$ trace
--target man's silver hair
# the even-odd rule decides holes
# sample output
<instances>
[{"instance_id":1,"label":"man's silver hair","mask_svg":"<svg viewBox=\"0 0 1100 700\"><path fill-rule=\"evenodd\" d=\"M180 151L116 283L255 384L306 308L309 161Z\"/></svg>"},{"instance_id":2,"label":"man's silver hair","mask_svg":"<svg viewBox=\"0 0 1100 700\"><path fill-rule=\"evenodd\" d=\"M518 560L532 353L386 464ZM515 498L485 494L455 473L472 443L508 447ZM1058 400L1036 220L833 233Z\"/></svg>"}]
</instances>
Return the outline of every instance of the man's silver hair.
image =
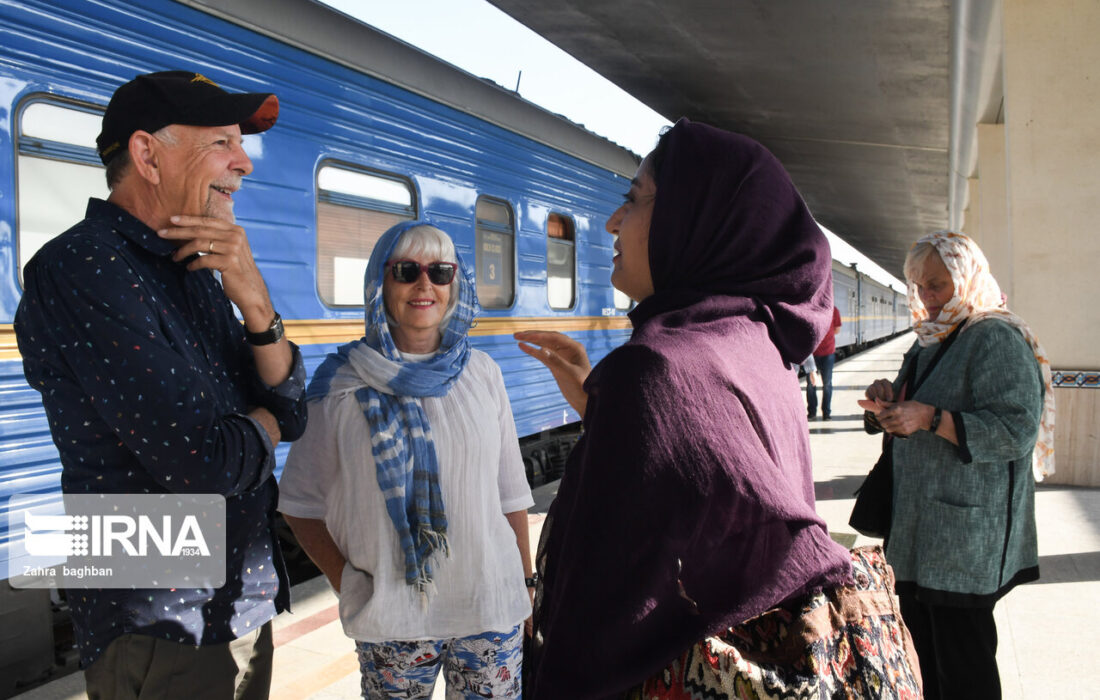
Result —
<instances>
[{"instance_id":1,"label":"man's silver hair","mask_svg":"<svg viewBox=\"0 0 1100 700\"><path fill-rule=\"evenodd\" d=\"M127 144L125 148L106 165L106 177L108 189L112 190L126 175L132 163ZM175 145L179 142L176 134L171 130L173 125L168 125L153 133L154 137L169 145Z\"/></svg>"}]
</instances>

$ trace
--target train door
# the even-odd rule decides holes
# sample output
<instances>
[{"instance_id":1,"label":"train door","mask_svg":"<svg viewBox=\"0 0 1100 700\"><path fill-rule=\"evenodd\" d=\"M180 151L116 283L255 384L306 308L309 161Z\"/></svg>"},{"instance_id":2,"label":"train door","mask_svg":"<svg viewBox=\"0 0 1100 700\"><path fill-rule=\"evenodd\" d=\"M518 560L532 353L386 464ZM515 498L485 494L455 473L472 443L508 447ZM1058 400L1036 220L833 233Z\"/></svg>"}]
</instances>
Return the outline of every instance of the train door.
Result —
<instances>
[{"instance_id":1,"label":"train door","mask_svg":"<svg viewBox=\"0 0 1100 700\"><path fill-rule=\"evenodd\" d=\"M892 335L898 332L897 305L897 292L891 288L892 296L890 311L890 330Z\"/></svg>"},{"instance_id":2,"label":"train door","mask_svg":"<svg viewBox=\"0 0 1100 700\"><path fill-rule=\"evenodd\" d=\"M864 342L864 325L865 311L863 302L864 298L862 275L855 268L854 263L852 266L855 274L856 284L856 288L853 292L855 296L853 303L853 307L856 311L856 337L855 342L858 349Z\"/></svg>"},{"instance_id":3,"label":"train door","mask_svg":"<svg viewBox=\"0 0 1100 700\"><path fill-rule=\"evenodd\" d=\"M853 336L853 345L858 346L860 339L860 316L858 296L856 289L848 289L848 308L852 310Z\"/></svg>"}]
</instances>

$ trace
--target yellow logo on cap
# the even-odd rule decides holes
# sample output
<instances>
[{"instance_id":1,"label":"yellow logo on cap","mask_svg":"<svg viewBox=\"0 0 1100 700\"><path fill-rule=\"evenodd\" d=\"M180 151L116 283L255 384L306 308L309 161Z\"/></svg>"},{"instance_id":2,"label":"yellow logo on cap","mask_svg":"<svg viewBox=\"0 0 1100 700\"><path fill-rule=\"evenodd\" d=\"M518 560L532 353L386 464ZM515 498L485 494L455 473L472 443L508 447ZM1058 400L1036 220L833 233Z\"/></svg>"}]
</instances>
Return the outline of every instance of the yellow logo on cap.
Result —
<instances>
[{"instance_id":1,"label":"yellow logo on cap","mask_svg":"<svg viewBox=\"0 0 1100 700\"><path fill-rule=\"evenodd\" d=\"M190 82L203 82L211 85L217 87L219 87L215 82L204 76L196 73Z\"/></svg>"}]
</instances>

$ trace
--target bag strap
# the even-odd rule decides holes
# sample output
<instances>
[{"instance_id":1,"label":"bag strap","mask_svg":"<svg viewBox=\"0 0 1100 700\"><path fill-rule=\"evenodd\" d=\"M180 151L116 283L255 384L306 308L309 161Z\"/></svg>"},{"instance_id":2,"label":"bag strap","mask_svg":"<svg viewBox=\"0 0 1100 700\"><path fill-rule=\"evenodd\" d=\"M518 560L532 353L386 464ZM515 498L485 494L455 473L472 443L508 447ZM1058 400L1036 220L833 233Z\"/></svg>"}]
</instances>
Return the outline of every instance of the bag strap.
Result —
<instances>
[{"instance_id":1,"label":"bag strap","mask_svg":"<svg viewBox=\"0 0 1100 700\"><path fill-rule=\"evenodd\" d=\"M902 391L907 397L912 397L927 378L951 345L966 324L965 320L956 326L954 330L942 341L936 353L921 374L920 378L915 381L917 361L917 356L914 356L909 369L906 380L903 384ZM911 391L906 389L912 387Z\"/></svg>"},{"instance_id":2,"label":"bag strap","mask_svg":"<svg viewBox=\"0 0 1100 700\"><path fill-rule=\"evenodd\" d=\"M967 322L963 321L942 341L935 355L921 374L920 378L915 380L916 374L917 356L914 355L907 372L905 380L902 384L897 401L903 401L915 394L920 385L925 381ZM883 439L883 451L887 450L895 436L884 432ZM912 391L908 390L911 385L913 387Z\"/></svg>"}]
</instances>

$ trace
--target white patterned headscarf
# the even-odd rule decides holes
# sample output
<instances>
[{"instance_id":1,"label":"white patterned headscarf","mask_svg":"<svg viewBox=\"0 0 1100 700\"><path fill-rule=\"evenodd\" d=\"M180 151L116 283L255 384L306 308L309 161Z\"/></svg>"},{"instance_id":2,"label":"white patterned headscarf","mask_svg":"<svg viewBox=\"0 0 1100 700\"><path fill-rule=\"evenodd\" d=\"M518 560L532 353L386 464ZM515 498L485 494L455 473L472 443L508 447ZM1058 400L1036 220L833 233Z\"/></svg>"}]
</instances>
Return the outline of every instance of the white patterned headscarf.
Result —
<instances>
[{"instance_id":1,"label":"white patterned headscarf","mask_svg":"<svg viewBox=\"0 0 1100 700\"><path fill-rule=\"evenodd\" d=\"M960 322L969 321L961 332L983 320L996 318L1017 328L1028 342L1039 365L1044 383L1043 408L1032 464L1036 482L1055 472L1054 443L1055 406L1049 359L1032 330L1022 318L1008 310L1005 298L990 271L987 259L976 243L965 235L949 231L939 231L922 238L915 243L909 256L922 244L929 244L939 255L950 274L954 285L954 294L934 319L928 317L928 313L919 297L915 283L908 279L908 302L914 330L922 348L943 341ZM907 259L906 272L910 277L911 261Z\"/></svg>"}]
</instances>

